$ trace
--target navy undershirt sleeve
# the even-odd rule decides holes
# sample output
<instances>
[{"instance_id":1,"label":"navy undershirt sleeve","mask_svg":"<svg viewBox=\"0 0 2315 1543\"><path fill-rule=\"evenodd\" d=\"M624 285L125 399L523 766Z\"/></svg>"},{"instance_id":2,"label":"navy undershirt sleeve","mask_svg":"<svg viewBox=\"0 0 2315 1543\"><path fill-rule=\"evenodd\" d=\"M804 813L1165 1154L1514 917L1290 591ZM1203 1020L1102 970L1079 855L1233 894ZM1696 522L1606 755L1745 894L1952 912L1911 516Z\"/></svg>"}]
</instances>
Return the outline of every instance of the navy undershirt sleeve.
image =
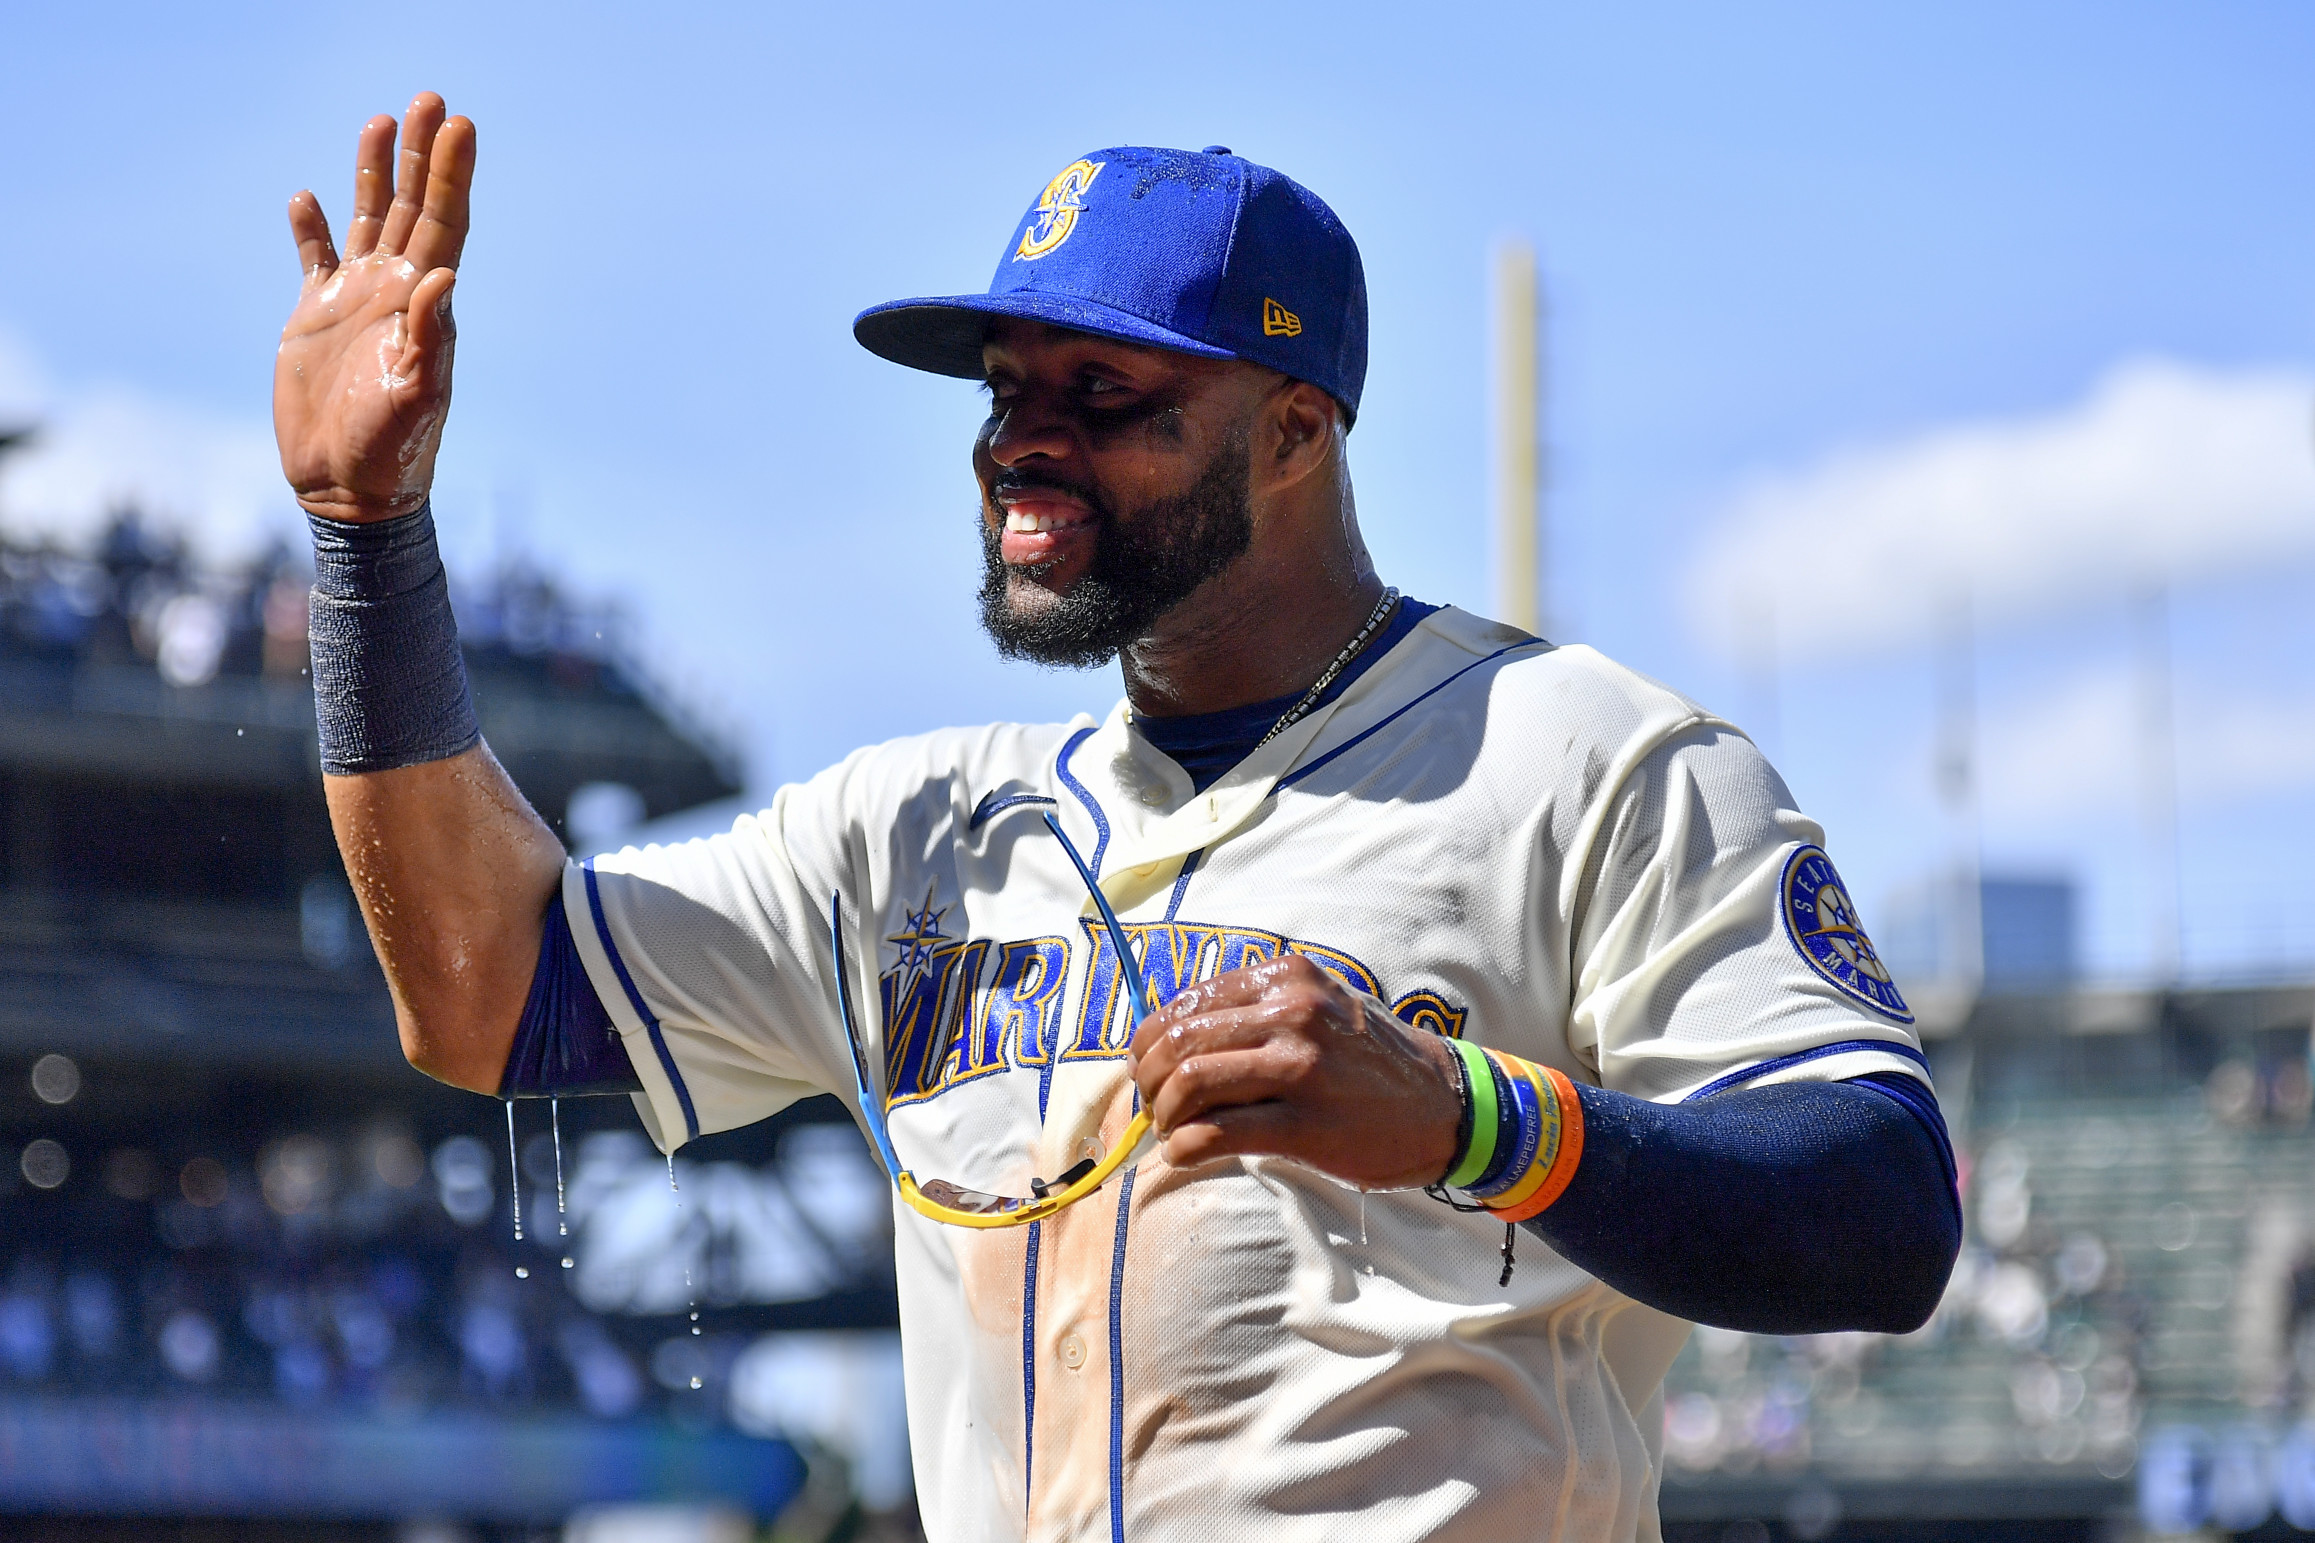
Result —
<instances>
[{"instance_id":1,"label":"navy undershirt sleeve","mask_svg":"<svg viewBox=\"0 0 2315 1543\"><path fill-rule=\"evenodd\" d=\"M559 899L548 908L545 932L530 991L499 1090L500 1098L589 1096L642 1091L642 1086L622 1041L586 973Z\"/></svg>"},{"instance_id":2,"label":"navy undershirt sleeve","mask_svg":"<svg viewBox=\"0 0 2315 1543\"><path fill-rule=\"evenodd\" d=\"M1933 1095L1916 1080L1891 1073L1839 1083L1804 1082L1735 1090L1686 1104L1667 1105L1579 1085L1584 1121L1583 1157L1566 1190L1544 1213L1524 1224L1562 1256L1637 1301L1691 1321L1756 1333L1784 1335L1860 1330L1898 1334L1918 1328L1936 1308L1959 1250L1962 1224L1951 1145Z\"/></svg>"}]
</instances>

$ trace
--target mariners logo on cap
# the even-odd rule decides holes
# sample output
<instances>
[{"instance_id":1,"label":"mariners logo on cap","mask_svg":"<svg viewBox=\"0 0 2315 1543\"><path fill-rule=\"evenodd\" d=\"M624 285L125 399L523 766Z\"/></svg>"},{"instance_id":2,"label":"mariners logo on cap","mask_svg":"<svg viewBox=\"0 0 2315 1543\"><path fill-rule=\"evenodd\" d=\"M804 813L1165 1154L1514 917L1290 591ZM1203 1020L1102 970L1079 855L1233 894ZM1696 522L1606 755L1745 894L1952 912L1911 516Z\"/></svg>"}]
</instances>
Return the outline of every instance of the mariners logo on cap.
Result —
<instances>
[{"instance_id":1,"label":"mariners logo on cap","mask_svg":"<svg viewBox=\"0 0 2315 1543\"><path fill-rule=\"evenodd\" d=\"M1853 902L1824 850L1813 845L1802 845L1788 860L1782 878L1782 912L1787 931L1799 952L1818 973L1848 995L1897 1020L1909 1023L1914 1020L1892 977L1863 930Z\"/></svg>"},{"instance_id":2,"label":"mariners logo on cap","mask_svg":"<svg viewBox=\"0 0 2315 1543\"><path fill-rule=\"evenodd\" d=\"M1105 164L1080 159L1067 166L1047 184L1014 255L1014 260L1037 259L1061 246L1071 234L1083 209L1083 197Z\"/></svg>"}]
</instances>

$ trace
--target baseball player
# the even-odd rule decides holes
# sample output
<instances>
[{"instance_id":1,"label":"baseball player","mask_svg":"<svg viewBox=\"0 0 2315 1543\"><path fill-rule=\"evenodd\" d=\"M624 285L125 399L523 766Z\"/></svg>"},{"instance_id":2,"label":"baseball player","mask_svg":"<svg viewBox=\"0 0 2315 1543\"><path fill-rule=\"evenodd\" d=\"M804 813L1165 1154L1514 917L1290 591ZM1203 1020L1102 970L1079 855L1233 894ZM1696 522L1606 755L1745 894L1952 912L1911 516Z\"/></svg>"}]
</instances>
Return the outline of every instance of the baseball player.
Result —
<instances>
[{"instance_id":1,"label":"baseball player","mask_svg":"<svg viewBox=\"0 0 2315 1543\"><path fill-rule=\"evenodd\" d=\"M1102 717L935 732L859 751L715 838L574 864L477 735L426 502L451 390L452 298L475 152L473 127L429 95L364 129L342 252L310 193L290 207L306 280L280 349L275 412L284 468L315 530L314 670L328 802L415 1064L450 1083L506 1097L626 1090L665 1150L826 1091L850 1101L892 1177L912 1448L924 1524L935 1539L1630 1539L1655 1537L1663 1374L1695 1321L1771 1333L1912 1329L1933 1310L1960 1240L1950 1152L1911 1020L1810 820L1740 732L1613 661L1389 588L1361 543L1347 452L1366 372L1366 294L1356 245L1312 192L1224 148L1095 150L1052 176L1005 241L986 292L877 305L854 322L859 341L894 362L982 382L990 409L976 441L986 630L1008 656L1077 666L1118 659L1126 695Z\"/></svg>"}]
</instances>

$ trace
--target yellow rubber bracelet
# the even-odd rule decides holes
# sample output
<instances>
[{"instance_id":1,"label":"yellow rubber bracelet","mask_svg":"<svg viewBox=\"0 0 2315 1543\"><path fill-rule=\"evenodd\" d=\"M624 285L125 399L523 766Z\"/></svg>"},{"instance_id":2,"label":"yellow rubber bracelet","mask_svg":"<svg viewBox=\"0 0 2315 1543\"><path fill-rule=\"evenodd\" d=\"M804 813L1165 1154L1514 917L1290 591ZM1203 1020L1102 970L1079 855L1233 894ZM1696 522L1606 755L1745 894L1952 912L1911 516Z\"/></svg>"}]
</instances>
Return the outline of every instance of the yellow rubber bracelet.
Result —
<instances>
[{"instance_id":1,"label":"yellow rubber bracelet","mask_svg":"<svg viewBox=\"0 0 2315 1543\"><path fill-rule=\"evenodd\" d=\"M1548 1083L1556 1099L1560 1117L1558 1151L1546 1171L1544 1182L1518 1206L1490 1208L1507 1223L1520 1222L1541 1214L1562 1195L1580 1165L1584 1142L1583 1116L1579 1097L1572 1081L1554 1068L1535 1068Z\"/></svg>"},{"instance_id":2,"label":"yellow rubber bracelet","mask_svg":"<svg viewBox=\"0 0 2315 1543\"><path fill-rule=\"evenodd\" d=\"M1547 1181L1560 1145L1560 1118L1556 1091L1540 1073L1541 1069L1519 1058L1507 1055L1500 1057L1507 1072L1524 1080L1534 1090L1543 1125L1533 1156L1526 1171L1506 1190L1484 1202L1488 1209L1499 1214L1522 1205Z\"/></svg>"}]
</instances>

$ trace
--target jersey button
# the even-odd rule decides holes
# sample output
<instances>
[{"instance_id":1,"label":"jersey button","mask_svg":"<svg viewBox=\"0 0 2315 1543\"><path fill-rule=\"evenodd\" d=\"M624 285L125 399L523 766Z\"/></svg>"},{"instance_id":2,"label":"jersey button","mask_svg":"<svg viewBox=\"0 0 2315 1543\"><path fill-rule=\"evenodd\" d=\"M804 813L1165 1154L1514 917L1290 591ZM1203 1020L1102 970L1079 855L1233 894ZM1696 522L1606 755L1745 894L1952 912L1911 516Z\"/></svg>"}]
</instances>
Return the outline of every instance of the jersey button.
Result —
<instances>
[{"instance_id":1,"label":"jersey button","mask_svg":"<svg viewBox=\"0 0 2315 1543\"><path fill-rule=\"evenodd\" d=\"M1076 1333L1070 1333L1061 1340L1059 1348L1062 1362L1070 1370L1074 1371L1082 1368L1086 1359L1086 1347L1084 1342Z\"/></svg>"},{"instance_id":2,"label":"jersey button","mask_svg":"<svg viewBox=\"0 0 2315 1543\"><path fill-rule=\"evenodd\" d=\"M1144 788L1139 796L1144 804L1153 807L1161 806L1169 799L1168 790L1163 786L1154 784Z\"/></svg>"}]
</instances>

